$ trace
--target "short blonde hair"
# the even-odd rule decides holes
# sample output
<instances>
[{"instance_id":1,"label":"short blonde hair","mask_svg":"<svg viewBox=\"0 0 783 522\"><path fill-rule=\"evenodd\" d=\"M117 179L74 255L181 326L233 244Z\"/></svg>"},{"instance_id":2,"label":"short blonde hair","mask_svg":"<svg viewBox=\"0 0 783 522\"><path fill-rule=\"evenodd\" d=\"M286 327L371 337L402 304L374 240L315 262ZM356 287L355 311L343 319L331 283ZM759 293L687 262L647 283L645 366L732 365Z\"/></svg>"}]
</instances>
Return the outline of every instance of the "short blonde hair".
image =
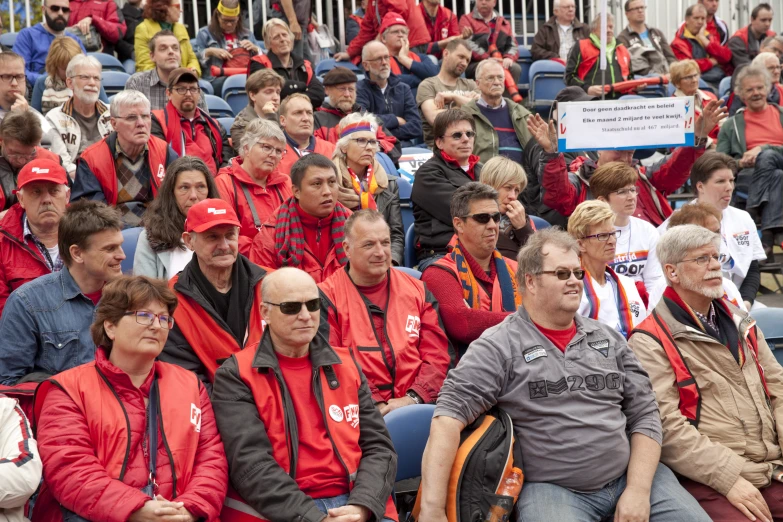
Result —
<instances>
[{"instance_id":1,"label":"short blonde hair","mask_svg":"<svg viewBox=\"0 0 783 522\"><path fill-rule=\"evenodd\" d=\"M82 55L83 53L79 44L75 39L68 36L61 36L55 38L51 43L45 63L45 68L47 75L53 79L57 77L58 71L67 69L68 65L73 58L78 55Z\"/></svg>"},{"instance_id":2,"label":"short blonde hair","mask_svg":"<svg viewBox=\"0 0 783 522\"><path fill-rule=\"evenodd\" d=\"M509 182L520 186L520 192L526 188L528 181L526 173L520 164L504 156L495 156L486 162L481 169L480 178L480 182L488 185L498 190Z\"/></svg>"},{"instance_id":3,"label":"short blonde hair","mask_svg":"<svg viewBox=\"0 0 783 522\"><path fill-rule=\"evenodd\" d=\"M266 47L268 50L270 47L270 43L268 38L271 30L274 26L279 26L285 29L289 33L292 43L295 37L287 23L281 19L277 18L270 18L264 25L262 31L262 37Z\"/></svg>"},{"instance_id":4,"label":"short blonde hair","mask_svg":"<svg viewBox=\"0 0 783 522\"><path fill-rule=\"evenodd\" d=\"M289 103L293 100L297 99L301 99L306 101L312 106L312 102L310 98L306 94L300 93L293 93L284 98L281 103L279 109L278 113L281 115L286 115L287 111L287 107Z\"/></svg>"},{"instance_id":5,"label":"short blonde hair","mask_svg":"<svg viewBox=\"0 0 783 522\"><path fill-rule=\"evenodd\" d=\"M670 65L670 76L672 84L679 88L679 84L683 78L693 73L697 73L700 74L700 70L699 66L695 60L689 59L675 62Z\"/></svg>"},{"instance_id":6,"label":"short blonde hair","mask_svg":"<svg viewBox=\"0 0 783 522\"><path fill-rule=\"evenodd\" d=\"M568 231L570 235L576 239L583 239L590 234L590 227L599 225L607 221L614 221L615 216L609 205L605 202L597 200L590 200L579 204L569 218L568 223Z\"/></svg>"}]
</instances>

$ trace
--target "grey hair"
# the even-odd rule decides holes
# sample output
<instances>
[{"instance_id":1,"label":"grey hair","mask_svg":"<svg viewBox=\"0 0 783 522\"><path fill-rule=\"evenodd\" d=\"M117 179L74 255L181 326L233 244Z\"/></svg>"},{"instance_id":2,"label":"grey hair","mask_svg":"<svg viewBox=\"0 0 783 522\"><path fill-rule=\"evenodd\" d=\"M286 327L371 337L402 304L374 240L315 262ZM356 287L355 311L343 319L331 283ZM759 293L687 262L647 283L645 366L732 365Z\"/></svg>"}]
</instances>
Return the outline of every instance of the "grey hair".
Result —
<instances>
[{"instance_id":1,"label":"grey hair","mask_svg":"<svg viewBox=\"0 0 783 522\"><path fill-rule=\"evenodd\" d=\"M456 190L452 197L450 207L450 213L452 218L456 217L462 219L469 214L470 202L477 201L492 200L497 202L498 196L498 192L493 188L488 185L478 182L469 182Z\"/></svg>"},{"instance_id":2,"label":"grey hair","mask_svg":"<svg viewBox=\"0 0 783 522\"><path fill-rule=\"evenodd\" d=\"M272 139L277 140L284 144L286 143L285 135L277 123L263 118L256 118L249 123L240 141L240 149L242 157L257 143L262 139Z\"/></svg>"},{"instance_id":3,"label":"grey hair","mask_svg":"<svg viewBox=\"0 0 783 522\"><path fill-rule=\"evenodd\" d=\"M502 68L502 64L494 59L491 58L480 61L475 70L475 79L483 78L483 70L486 66L491 65L500 65Z\"/></svg>"},{"instance_id":4,"label":"grey hair","mask_svg":"<svg viewBox=\"0 0 783 522\"><path fill-rule=\"evenodd\" d=\"M110 115L113 117L120 117L120 109L127 107L144 106L148 111L150 108L150 103L146 96L139 91L131 90L123 90L114 96L110 105Z\"/></svg>"},{"instance_id":5,"label":"grey hair","mask_svg":"<svg viewBox=\"0 0 783 522\"><path fill-rule=\"evenodd\" d=\"M554 0L553 3L553 10L556 9L558 9L560 6L560 0Z\"/></svg>"},{"instance_id":6,"label":"grey hair","mask_svg":"<svg viewBox=\"0 0 783 522\"><path fill-rule=\"evenodd\" d=\"M702 247L711 244L720 249L720 236L701 226L690 224L686 224L669 228L663 235L659 237L656 247L656 254L662 267L668 264L675 265L683 261L690 250ZM667 276L667 284L671 284Z\"/></svg>"},{"instance_id":7,"label":"grey hair","mask_svg":"<svg viewBox=\"0 0 783 522\"><path fill-rule=\"evenodd\" d=\"M765 67L751 64L741 69L741 70L737 75L734 91L736 95L741 97L743 80L754 77L763 79L765 87L767 93L769 93L771 88L771 81L769 73Z\"/></svg>"},{"instance_id":8,"label":"grey hair","mask_svg":"<svg viewBox=\"0 0 783 522\"><path fill-rule=\"evenodd\" d=\"M370 123L376 127L378 127L378 119L371 113L354 112L341 119L338 125L338 131L341 131L349 125L357 123ZM349 145L350 135L341 138L336 143L332 158L345 157L345 155L341 150Z\"/></svg>"},{"instance_id":9,"label":"grey hair","mask_svg":"<svg viewBox=\"0 0 783 522\"><path fill-rule=\"evenodd\" d=\"M353 213L346 221L344 225L344 241L350 242L350 238L352 230L357 221L362 221L369 223L374 223L380 221L386 224L386 228L390 231L390 229L384 218L383 214L376 210L370 209L362 209Z\"/></svg>"},{"instance_id":10,"label":"grey hair","mask_svg":"<svg viewBox=\"0 0 783 522\"><path fill-rule=\"evenodd\" d=\"M286 22L279 18L270 18L264 25L262 31L262 38L264 42L266 47L269 48L269 33L273 27L278 26L285 28L289 34L292 42L294 42L295 36Z\"/></svg>"},{"instance_id":11,"label":"grey hair","mask_svg":"<svg viewBox=\"0 0 783 522\"><path fill-rule=\"evenodd\" d=\"M756 66L763 67L766 71L766 64L767 60L774 60L777 65L781 64L776 54L769 52L762 52L757 55L751 62L751 66ZM767 70L768 74L770 72Z\"/></svg>"},{"instance_id":12,"label":"grey hair","mask_svg":"<svg viewBox=\"0 0 783 522\"><path fill-rule=\"evenodd\" d=\"M590 25L591 32L594 32L600 30L601 20L601 16L599 13L592 21ZM607 12L606 15L607 22L614 22L614 16L610 13Z\"/></svg>"},{"instance_id":13,"label":"grey hair","mask_svg":"<svg viewBox=\"0 0 783 522\"><path fill-rule=\"evenodd\" d=\"M525 277L527 274L536 275L541 274L544 268L545 256L543 253L543 247L550 244L563 250L572 251L579 256L580 251L577 240L566 232L557 227L549 227L536 232L530 237L524 247L521 248L517 256L517 271L516 276L519 284L519 288L522 292L526 292Z\"/></svg>"},{"instance_id":14,"label":"grey hair","mask_svg":"<svg viewBox=\"0 0 783 522\"><path fill-rule=\"evenodd\" d=\"M87 66L96 68L100 71L102 71L102 65L95 57L83 54L76 54L69 62L66 68L66 78L73 78L74 75L78 67Z\"/></svg>"},{"instance_id":15,"label":"grey hair","mask_svg":"<svg viewBox=\"0 0 783 522\"><path fill-rule=\"evenodd\" d=\"M367 42L362 49L362 61L364 61L368 59L369 51L370 47L374 45L379 45L384 47L382 48L386 48L386 47L383 43L378 41L379 40L372 40L368 42Z\"/></svg>"}]
</instances>

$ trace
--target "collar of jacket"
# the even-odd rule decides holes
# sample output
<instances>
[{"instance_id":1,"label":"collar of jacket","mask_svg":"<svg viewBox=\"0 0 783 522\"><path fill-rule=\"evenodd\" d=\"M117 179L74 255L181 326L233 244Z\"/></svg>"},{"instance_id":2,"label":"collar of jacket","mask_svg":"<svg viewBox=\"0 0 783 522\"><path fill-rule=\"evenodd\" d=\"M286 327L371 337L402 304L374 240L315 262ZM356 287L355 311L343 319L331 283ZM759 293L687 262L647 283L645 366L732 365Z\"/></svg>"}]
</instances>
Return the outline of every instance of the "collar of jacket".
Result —
<instances>
[{"instance_id":1,"label":"collar of jacket","mask_svg":"<svg viewBox=\"0 0 783 522\"><path fill-rule=\"evenodd\" d=\"M83 294L81 289L73 278L67 266L63 266L62 270L57 273L62 286L63 296L65 300L71 300L78 296Z\"/></svg>"},{"instance_id":2,"label":"collar of jacket","mask_svg":"<svg viewBox=\"0 0 783 522\"><path fill-rule=\"evenodd\" d=\"M398 76L391 74L387 81L387 89L395 87L402 81ZM370 79L369 73L366 80L371 87L380 91L380 88L376 82Z\"/></svg>"},{"instance_id":3,"label":"collar of jacket","mask_svg":"<svg viewBox=\"0 0 783 522\"><path fill-rule=\"evenodd\" d=\"M485 23L487 23L484 18L479 12L477 7L474 7L473 12L472 10L471 15L474 19L479 20ZM500 16L498 11L494 10L493 9L492 14L490 21L495 20Z\"/></svg>"},{"instance_id":4,"label":"collar of jacket","mask_svg":"<svg viewBox=\"0 0 783 522\"><path fill-rule=\"evenodd\" d=\"M704 332L693 327L682 323L676 319L663 299L662 298L655 308L655 311L669 327L673 337L682 336L687 336L692 338L707 339L711 341L716 341ZM740 339L744 340L746 337L750 328L756 324L754 319L746 312L723 299L723 305L728 310L739 333ZM720 304L715 305L720 307Z\"/></svg>"},{"instance_id":5,"label":"collar of jacket","mask_svg":"<svg viewBox=\"0 0 783 522\"><path fill-rule=\"evenodd\" d=\"M65 114L71 117L73 116L74 97L72 96L63 104L62 111ZM96 100L95 107L96 111L99 116L103 115L108 109L108 106L104 104L101 100Z\"/></svg>"},{"instance_id":6,"label":"collar of jacket","mask_svg":"<svg viewBox=\"0 0 783 522\"><path fill-rule=\"evenodd\" d=\"M23 227L22 218L25 212L19 204L17 202L8 209L0 222L0 230L1 230L21 242L23 241Z\"/></svg>"},{"instance_id":7,"label":"collar of jacket","mask_svg":"<svg viewBox=\"0 0 783 522\"><path fill-rule=\"evenodd\" d=\"M309 356L314 368L318 368L343 363L340 358L329 345L326 339L321 333L317 333L314 339L310 342L309 349ZM279 364L274 347L268 325L264 331L263 337L259 343L255 357L254 356L252 367L259 370L264 369L271 369L277 373L280 371Z\"/></svg>"},{"instance_id":8,"label":"collar of jacket","mask_svg":"<svg viewBox=\"0 0 783 522\"><path fill-rule=\"evenodd\" d=\"M270 50L266 53L272 65L273 69L283 68L287 68L287 66L283 65L279 58ZM303 59L293 54L293 51L290 55L290 57L293 61L293 69L298 69L304 66L304 62Z\"/></svg>"},{"instance_id":9,"label":"collar of jacket","mask_svg":"<svg viewBox=\"0 0 783 522\"><path fill-rule=\"evenodd\" d=\"M174 290L193 299L213 317L219 322L223 322L219 315L198 290L195 284L192 280L191 270L188 263L180 273L177 281L174 286ZM238 254L234 265L234 269L247 271L249 284L253 287L260 283L263 278L267 273L263 268L251 262L241 254ZM198 262L195 253L191 262Z\"/></svg>"},{"instance_id":10,"label":"collar of jacket","mask_svg":"<svg viewBox=\"0 0 783 522\"><path fill-rule=\"evenodd\" d=\"M257 182L242 166L243 162L241 157L238 156L231 159L230 168L227 173L241 182L251 186L259 186ZM276 185L284 184L287 177L285 174L280 173L278 169L276 169L266 177L266 189Z\"/></svg>"}]
</instances>

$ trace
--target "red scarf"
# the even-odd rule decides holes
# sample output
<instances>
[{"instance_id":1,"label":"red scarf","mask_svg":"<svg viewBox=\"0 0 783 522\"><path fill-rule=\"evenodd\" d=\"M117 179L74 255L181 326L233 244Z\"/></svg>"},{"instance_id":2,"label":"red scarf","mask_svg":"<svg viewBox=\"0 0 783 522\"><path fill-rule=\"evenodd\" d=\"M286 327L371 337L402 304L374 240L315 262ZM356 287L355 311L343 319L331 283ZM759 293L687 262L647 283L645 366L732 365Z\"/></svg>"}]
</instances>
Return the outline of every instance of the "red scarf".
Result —
<instances>
[{"instance_id":1,"label":"red scarf","mask_svg":"<svg viewBox=\"0 0 783 522\"><path fill-rule=\"evenodd\" d=\"M296 199L292 197L279 207L275 229L275 249L277 253L277 259L280 266L291 266L299 268L302 262L305 243L305 239ZM344 229L344 224L351 212L338 202L335 206L332 217L331 226L331 239L336 248L336 256L341 265L345 265L348 261L343 249Z\"/></svg>"},{"instance_id":2,"label":"red scarf","mask_svg":"<svg viewBox=\"0 0 783 522\"><path fill-rule=\"evenodd\" d=\"M362 185L361 181L351 168L346 166L347 171L351 177L353 189L360 198L360 209L368 209L377 210L377 205L373 196L377 192L379 187L374 175L372 164L367 167L366 182L366 190Z\"/></svg>"},{"instance_id":3,"label":"red scarf","mask_svg":"<svg viewBox=\"0 0 783 522\"><path fill-rule=\"evenodd\" d=\"M182 129L181 120L182 116L170 100L167 104L164 112L165 122L160 122L165 124L165 138L175 152L182 158L185 154L185 138ZM196 108L196 118L190 124L195 125L199 118L203 118L206 123L206 130L213 147L213 156L215 160L216 168L220 168L222 161L222 138L216 122L199 108Z\"/></svg>"},{"instance_id":4,"label":"red scarf","mask_svg":"<svg viewBox=\"0 0 783 522\"><path fill-rule=\"evenodd\" d=\"M475 175L474 170L475 166L479 161L479 156L471 154L468 160L468 168L466 173L471 179L475 181ZM446 163L451 165L459 169L462 169L462 167L457 160L451 157L444 151L440 149L441 156Z\"/></svg>"}]
</instances>

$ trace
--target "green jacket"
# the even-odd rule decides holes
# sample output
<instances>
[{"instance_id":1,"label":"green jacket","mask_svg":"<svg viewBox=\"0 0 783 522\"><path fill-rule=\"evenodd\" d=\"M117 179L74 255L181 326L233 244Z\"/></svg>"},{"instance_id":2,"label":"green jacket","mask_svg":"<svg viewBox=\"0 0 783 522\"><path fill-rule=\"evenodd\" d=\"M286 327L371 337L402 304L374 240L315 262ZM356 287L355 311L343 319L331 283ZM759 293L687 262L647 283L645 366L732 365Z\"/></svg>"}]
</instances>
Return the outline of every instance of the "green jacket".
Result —
<instances>
[{"instance_id":1,"label":"green jacket","mask_svg":"<svg viewBox=\"0 0 783 522\"><path fill-rule=\"evenodd\" d=\"M720 129L718 137L717 152L725 153L736 159L740 159L747 150L745 135L745 124L744 113L747 109L744 107L739 109L733 117L727 119ZM770 104L777 108L780 112L781 125L783 125L783 108L773 104ZM769 147L765 145L761 149Z\"/></svg>"},{"instance_id":2,"label":"green jacket","mask_svg":"<svg viewBox=\"0 0 783 522\"><path fill-rule=\"evenodd\" d=\"M475 101L470 101L461 108L473 116L476 126L476 134L474 145L473 153L479 156L482 163L486 163L491 158L498 155L499 143L499 137L493 126L490 122L481 112ZM506 98L514 128L522 150L532 137L527 128L526 119L532 115L526 108Z\"/></svg>"}]
</instances>

